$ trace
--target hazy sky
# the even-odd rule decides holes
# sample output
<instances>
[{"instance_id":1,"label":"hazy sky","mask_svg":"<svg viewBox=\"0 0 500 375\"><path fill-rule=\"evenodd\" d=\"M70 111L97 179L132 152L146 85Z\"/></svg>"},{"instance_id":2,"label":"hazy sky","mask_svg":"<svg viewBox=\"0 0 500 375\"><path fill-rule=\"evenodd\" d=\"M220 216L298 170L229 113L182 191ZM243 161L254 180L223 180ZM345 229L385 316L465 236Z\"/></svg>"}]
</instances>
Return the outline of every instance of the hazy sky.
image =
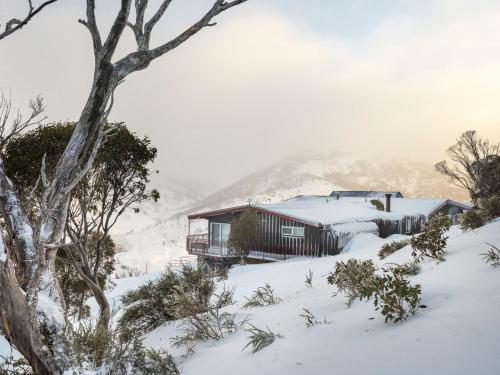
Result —
<instances>
[{"instance_id":1,"label":"hazy sky","mask_svg":"<svg viewBox=\"0 0 500 375\"><path fill-rule=\"evenodd\" d=\"M163 173L181 172L193 178L210 180L222 185L277 160L303 150L320 148L360 151L434 162L444 158L444 151L463 130L476 129L482 135L498 142L500 138L500 1L462 0L250 0L246 4L218 16L218 26L204 30L186 44L154 63L147 70L134 74L118 89L112 120L123 121L140 135L149 135L159 150L158 167ZM84 0L61 0L19 33L0 42L0 86L11 91L18 106L23 106L29 98L39 93L45 96L49 120L77 120L90 88L93 64L90 38L85 28L75 21L84 17ZM171 10L153 35L153 44L169 39L208 9L211 0L174 0ZM98 0L97 14L104 30L115 12L118 0ZM0 24L20 10L22 0L0 0ZM128 30L120 49L122 53L134 47Z\"/></svg>"}]
</instances>

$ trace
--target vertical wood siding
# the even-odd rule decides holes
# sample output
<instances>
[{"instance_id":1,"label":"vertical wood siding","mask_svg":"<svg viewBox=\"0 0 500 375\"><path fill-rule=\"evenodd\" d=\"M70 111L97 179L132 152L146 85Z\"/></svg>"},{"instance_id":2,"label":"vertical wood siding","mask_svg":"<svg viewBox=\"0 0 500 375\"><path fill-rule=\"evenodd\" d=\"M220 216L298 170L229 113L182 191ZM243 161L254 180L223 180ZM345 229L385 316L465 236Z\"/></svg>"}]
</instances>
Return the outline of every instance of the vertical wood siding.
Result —
<instances>
[{"instance_id":1,"label":"vertical wood siding","mask_svg":"<svg viewBox=\"0 0 500 375\"><path fill-rule=\"evenodd\" d=\"M261 221L262 239L256 250L265 253L280 255L281 259L292 256L299 256L318 257L337 254L342 250L339 246L339 240L338 236L333 234L328 228L320 228L306 224L302 222L286 218L267 212L258 212L257 214ZM379 236L383 238L387 237L393 234L413 234L421 232L426 219L424 216L408 216L398 220L388 220L376 219L371 221L376 223L379 229ZM208 228L210 236L211 222L232 224L240 216L242 212L236 213L227 213L210 217ZM282 226L300 227L304 228L304 237L284 236L281 233ZM450 207L447 205L439 211L446 214ZM463 213L462 208L459 213Z\"/></svg>"}]
</instances>

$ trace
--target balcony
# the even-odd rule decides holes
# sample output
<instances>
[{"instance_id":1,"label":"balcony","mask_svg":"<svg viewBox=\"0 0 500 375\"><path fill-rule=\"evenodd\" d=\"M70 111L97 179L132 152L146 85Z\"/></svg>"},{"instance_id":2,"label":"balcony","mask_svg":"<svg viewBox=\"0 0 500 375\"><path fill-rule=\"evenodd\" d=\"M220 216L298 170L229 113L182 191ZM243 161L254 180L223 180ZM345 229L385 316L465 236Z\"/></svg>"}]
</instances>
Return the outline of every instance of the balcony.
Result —
<instances>
[{"instance_id":1,"label":"balcony","mask_svg":"<svg viewBox=\"0 0 500 375\"><path fill-rule=\"evenodd\" d=\"M188 235L186 247L187 251L190 255L204 256L216 258L236 258L241 256L232 252L228 248L227 241L224 242L212 240L209 241L209 237L207 233L199 234ZM256 250L250 251L247 258L258 259L269 261L277 261L284 260L296 257L287 247L277 246L271 251L262 251Z\"/></svg>"},{"instance_id":2,"label":"balcony","mask_svg":"<svg viewBox=\"0 0 500 375\"><path fill-rule=\"evenodd\" d=\"M187 236L186 248L188 253L192 255L197 255L213 257L222 258L234 257L238 257L239 255L232 253L228 250L227 243L226 241L222 242L221 241L209 240L208 232L203 234L195 234Z\"/></svg>"}]
</instances>

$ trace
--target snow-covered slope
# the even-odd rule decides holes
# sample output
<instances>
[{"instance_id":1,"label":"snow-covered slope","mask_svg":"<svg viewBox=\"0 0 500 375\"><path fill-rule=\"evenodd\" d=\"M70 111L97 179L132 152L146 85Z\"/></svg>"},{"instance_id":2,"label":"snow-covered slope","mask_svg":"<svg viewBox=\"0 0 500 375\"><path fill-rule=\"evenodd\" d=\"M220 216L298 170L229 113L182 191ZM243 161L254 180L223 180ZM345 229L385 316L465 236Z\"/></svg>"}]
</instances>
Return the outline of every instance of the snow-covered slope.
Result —
<instances>
[{"instance_id":1,"label":"snow-covered slope","mask_svg":"<svg viewBox=\"0 0 500 375\"><path fill-rule=\"evenodd\" d=\"M488 250L490 243L500 248L500 219L476 230L463 233L455 226L449 232L446 261L439 264L430 260L425 261L419 274L410 278L412 284L422 284L422 303L428 306L407 321L385 324L382 314L374 310L372 302L356 301L347 309L343 295L333 296L334 288L325 281L328 273L333 270L337 261L344 261L350 258L371 259L380 267L387 263L402 263L412 259L408 246L380 261L376 254L383 243L403 236L383 240L370 234L362 234L353 239L348 251L337 256L312 259L297 259L271 264L236 266L231 269L226 285L235 288L236 304L226 310L236 313L238 319L249 318L251 323L260 328L267 328L284 336L259 352L241 351L248 341L244 329L227 336L222 340L200 343L195 354L185 357L183 350L170 346L170 338L180 333L175 323L160 327L145 337L145 344L151 347L166 349L174 355L183 374L231 375L276 374L300 375L305 374L382 374L386 375L413 374L495 375L500 373L500 267L494 268L486 264L480 255ZM250 296L253 290L268 282L283 301L279 304L243 310L244 296ZM110 303L119 308L122 294L160 275L156 273L140 277L116 280L117 286L109 293ZM321 321L325 320L329 323L307 327L301 316L306 307ZM309 270L313 272L313 288L307 288L303 282ZM8 353L9 348L5 340L0 339L0 354Z\"/></svg>"},{"instance_id":2,"label":"snow-covered slope","mask_svg":"<svg viewBox=\"0 0 500 375\"><path fill-rule=\"evenodd\" d=\"M241 204L245 204L249 201L261 203L274 203L302 194L313 194L326 195L335 189L388 190L398 190L408 197L451 198L461 200L466 199L464 192L452 186L428 164L401 159L396 160L334 152L310 152L294 156L262 170L255 172L223 189L216 190L211 186L203 183L176 179L164 178L170 184L160 187L161 198L158 204L146 206L138 215L131 214L121 220L120 225L114 232L116 241L127 251L118 256L121 263L145 269L147 263L149 270L159 270L170 260L185 255L185 239L187 232L187 215L190 213ZM225 173L222 169L218 173Z\"/></svg>"},{"instance_id":3,"label":"snow-covered slope","mask_svg":"<svg viewBox=\"0 0 500 375\"><path fill-rule=\"evenodd\" d=\"M411 278L411 282L422 284L423 302L427 307L405 322L385 324L382 315L374 310L372 302L355 301L350 308L346 308L344 295L332 296L334 288L326 283L326 277L338 261L351 258L372 259L379 266L391 262L401 263L411 259L410 248L405 248L382 261L377 258L376 254L384 240L365 234L355 240L348 252L334 257L294 260L274 264L237 266L232 269L226 284L236 288L237 304L227 310L237 313L239 319L250 318L252 324L260 328L268 327L274 332L279 332L283 337L256 354L241 350L248 342L246 333L243 329L217 342L208 342L198 345L196 354L184 358L180 349L171 348L169 338L179 333L175 325L166 325L154 331L146 337L145 343L156 348L165 348L175 355L183 374L240 374L384 374L500 374L500 269L486 265L480 255L488 249L487 242L500 247L500 222L495 222L473 232L462 233L455 227L451 229L446 262L425 261L419 274ZM249 296L254 289L269 282L278 296L285 300L280 304L243 310L244 296ZM321 321L325 319L330 323L306 328L302 308L307 308ZM313 288L305 288L304 279L309 269L313 271Z\"/></svg>"}]
</instances>

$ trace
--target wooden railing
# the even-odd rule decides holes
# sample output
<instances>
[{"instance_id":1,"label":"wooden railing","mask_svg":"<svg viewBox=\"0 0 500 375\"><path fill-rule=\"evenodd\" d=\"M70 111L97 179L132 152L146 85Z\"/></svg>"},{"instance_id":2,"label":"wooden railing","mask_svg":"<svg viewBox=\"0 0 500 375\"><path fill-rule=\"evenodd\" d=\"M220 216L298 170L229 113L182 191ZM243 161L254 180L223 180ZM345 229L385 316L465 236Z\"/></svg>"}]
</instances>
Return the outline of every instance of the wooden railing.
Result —
<instances>
[{"instance_id":1,"label":"wooden railing","mask_svg":"<svg viewBox=\"0 0 500 375\"><path fill-rule=\"evenodd\" d=\"M187 236L186 243L186 248L188 253L191 254L198 255L206 253L208 249L208 233L203 233L205 234L195 234Z\"/></svg>"},{"instance_id":2,"label":"wooden railing","mask_svg":"<svg viewBox=\"0 0 500 375\"><path fill-rule=\"evenodd\" d=\"M228 250L227 241L219 241L209 240L208 233L203 234L195 234L187 236L186 245L187 252L192 255L200 255L224 258L240 257L241 256ZM248 257L255 259L274 260L284 260L296 257L292 249L284 246L278 246L269 251L260 251L258 250L250 251Z\"/></svg>"},{"instance_id":3,"label":"wooden railing","mask_svg":"<svg viewBox=\"0 0 500 375\"><path fill-rule=\"evenodd\" d=\"M203 255L215 257L234 257L239 256L228 251L227 241L221 241L209 240L208 234L204 233L205 234L199 234L189 235L187 238L186 248L188 253L194 255Z\"/></svg>"}]
</instances>

